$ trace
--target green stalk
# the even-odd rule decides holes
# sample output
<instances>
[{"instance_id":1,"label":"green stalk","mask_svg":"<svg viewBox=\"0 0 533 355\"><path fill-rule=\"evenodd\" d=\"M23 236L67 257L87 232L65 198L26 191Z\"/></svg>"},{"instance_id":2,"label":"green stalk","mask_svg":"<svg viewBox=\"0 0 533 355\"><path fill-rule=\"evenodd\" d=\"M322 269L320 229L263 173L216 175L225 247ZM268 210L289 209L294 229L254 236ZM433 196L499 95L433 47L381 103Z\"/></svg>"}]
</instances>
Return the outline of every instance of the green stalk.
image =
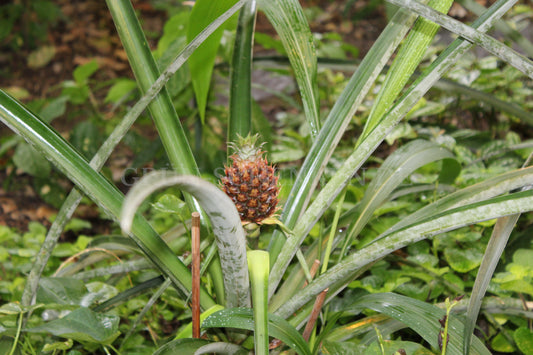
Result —
<instances>
[{"instance_id":1,"label":"green stalk","mask_svg":"<svg viewBox=\"0 0 533 355\"><path fill-rule=\"evenodd\" d=\"M252 103L251 88L252 52L256 13L256 0L251 0L241 10L238 22L231 68L231 79L228 130L227 142L235 142L238 136L245 137L251 132ZM228 146L228 157L232 153Z\"/></svg>"},{"instance_id":2,"label":"green stalk","mask_svg":"<svg viewBox=\"0 0 533 355\"><path fill-rule=\"evenodd\" d=\"M312 146L302 166L282 211L281 220L289 229L293 229L298 219L307 205L315 187L331 155L356 111L390 57L402 40L416 17L408 12L400 9L389 23L365 57L351 78L343 92L335 104ZM281 233L276 231L271 240L269 247L272 262L275 262L285 243L285 238Z\"/></svg>"},{"instance_id":3,"label":"green stalk","mask_svg":"<svg viewBox=\"0 0 533 355\"><path fill-rule=\"evenodd\" d=\"M0 119L16 133L32 144L34 148L45 156L89 197L106 212L118 221L124 197L121 192L102 175L95 171L83 157L62 137L47 124L38 118L5 93L0 90ZM179 291L185 292L190 291L191 276L189 271L174 254L168 246L157 234L142 216L137 215L133 224L131 236L151 261L166 275L170 278ZM207 308L216 304L204 289L201 293L202 307Z\"/></svg>"},{"instance_id":4,"label":"green stalk","mask_svg":"<svg viewBox=\"0 0 533 355\"><path fill-rule=\"evenodd\" d=\"M254 327L254 340L255 354L260 355L267 355L269 352L268 313L268 285L269 263L269 256L268 252L259 250L248 251L248 265L250 276L252 299L253 303Z\"/></svg>"}]
</instances>

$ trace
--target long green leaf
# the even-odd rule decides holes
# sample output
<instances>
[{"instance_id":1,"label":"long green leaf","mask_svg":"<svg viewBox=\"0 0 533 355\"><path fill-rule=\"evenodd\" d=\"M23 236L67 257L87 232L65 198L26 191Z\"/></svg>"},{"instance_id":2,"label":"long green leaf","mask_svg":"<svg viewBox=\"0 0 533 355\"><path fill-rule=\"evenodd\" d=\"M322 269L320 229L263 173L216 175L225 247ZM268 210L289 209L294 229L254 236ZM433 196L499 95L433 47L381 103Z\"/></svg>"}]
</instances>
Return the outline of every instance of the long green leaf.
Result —
<instances>
[{"instance_id":1,"label":"long green leaf","mask_svg":"<svg viewBox=\"0 0 533 355\"><path fill-rule=\"evenodd\" d=\"M189 67L199 113L203 123L205 119L205 113L213 68L217 52L223 32L223 28L219 28L199 47L191 57L189 63ZM189 42L208 25L235 4L238 0L219 0L215 1L209 0L197 0L190 15L187 31L187 38Z\"/></svg>"},{"instance_id":2,"label":"long green leaf","mask_svg":"<svg viewBox=\"0 0 533 355\"><path fill-rule=\"evenodd\" d=\"M446 313L443 309L427 303L408 297L392 293L380 293L378 294L371 294L360 297L357 301L352 304L352 309L358 309L362 310L367 308L389 316L404 323L416 332L435 349L439 349L438 342L438 337L441 327L439 321ZM448 352L445 354L452 355L463 355L462 340L464 324L458 319L453 314L450 318ZM478 338L475 338L472 348L473 354L490 354L489 351Z\"/></svg>"},{"instance_id":3,"label":"long green leaf","mask_svg":"<svg viewBox=\"0 0 533 355\"><path fill-rule=\"evenodd\" d=\"M485 180L481 182L459 190L442 198L435 202L420 209L403 219L388 230L384 236L399 230L437 213L463 205L473 203L497 196L509 191L520 188L527 185L533 178L533 167L511 171Z\"/></svg>"},{"instance_id":4,"label":"long green leaf","mask_svg":"<svg viewBox=\"0 0 533 355\"><path fill-rule=\"evenodd\" d=\"M285 318L310 300L323 290L337 283L344 283L350 280L359 269L378 259L383 257L400 248L429 237L478 222L504 216L533 210L533 190L494 198L452 209L433 215L395 232L388 234L349 256L319 277L278 309L275 313Z\"/></svg>"},{"instance_id":5,"label":"long green leaf","mask_svg":"<svg viewBox=\"0 0 533 355\"><path fill-rule=\"evenodd\" d=\"M251 132L252 122L252 107L251 84L253 37L255 27L256 9L256 0L250 0L242 9L239 17L231 66L231 79L228 128L228 142L236 142L239 135L244 138ZM229 145L227 149L231 149Z\"/></svg>"},{"instance_id":6,"label":"long green leaf","mask_svg":"<svg viewBox=\"0 0 533 355\"><path fill-rule=\"evenodd\" d=\"M227 307L250 306L249 281L246 254L246 239L239 215L234 204L228 196L216 186L195 176L180 175L164 171L155 171L146 175L134 185L126 197L121 214L121 228L128 233L132 225L133 218L138 207L152 192L164 187L175 186L195 197L210 219L217 244L223 273Z\"/></svg>"},{"instance_id":7,"label":"long green leaf","mask_svg":"<svg viewBox=\"0 0 533 355\"><path fill-rule=\"evenodd\" d=\"M93 169L89 164L69 143L47 124L34 115L9 96L0 90L0 119L16 133L32 144L37 150L54 163L56 167L60 170L99 206L117 221L124 198L121 192L104 177ZM137 216L133 223L131 236L151 261L166 275L171 278L174 285L180 290L190 290L191 276L189 271L151 227L141 216ZM202 306L207 308L215 304L209 295L203 290L201 296Z\"/></svg>"},{"instance_id":8,"label":"long green leaf","mask_svg":"<svg viewBox=\"0 0 533 355\"><path fill-rule=\"evenodd\" d=\"M249 308L233 308L231 309L225 309L211 315L202 323L202 328L233 328L249 330L254 330L253 317L253 311ZM268 314L268 331L270 336L280 340L300 355L311 355L310 350L306 342L298 331L286 321L284 319L272 314Z\"/></svg>"},{"instance_id":9,"label":"long green leaf","mask_svg":"<svg viewBox=\"0 0 533 355\"><path fill-rule=\"evenodd\" d=\"M288 228L293 228L307 205L315 187L329 159L350 121L379 74L406 33L416 17L401 9L394 16L365 57L360 65L350 79L346 87L332 109L323 127L320 131L301 167L282 211L281 219ZM279 232L275 232L269 246L272 261L276 261L285 241L284 236ZM280 277L280 275L271 274L271 282L273 277ZM275 282L270 288L277 286Z\"/></svg>"},{"instance_id":10,"label":"long green leaf","mask_svg":"<svg viewBox=\"0 0 533 355\"><path fill-rule=\"evenodd\" d=\"M316 137L321 126L319 114L319 105L317 75L317 61L313 39L309 26L300 3L296 0L258 0L259 7L263 10L278 34L288 55L292 67L298 84L307 121L311 129L312 136Z\"/></svg>"},{"instance_id":11,"label":"long green leaf","mask_svg":"<svg viewBox=\"0 0 533 355\"><path fill-rule=\"evenodd\" d=\"M533 79L533 61L530 60L499 41L477 30L473 27L464 24L448 16L442 14L414 0L386 0L389 2L407 8L428 19L438 24L452 32L482 47L488 51L514 67L529 77Z\"/></svg>"},{"instance_id":12,"label":"long green leaf","mask_svg":"<svg viewBox=\"0 0 533 355\"><path fill-rule=\"evenodd\" d=\"M130 64L142 93L147 91L160 75L156 62L153 58L148 44L130 1L112 0L106 0L122 43L126 51ZM185 133L178 117L166 88L162 88L158 96L148 106L171 164L176 171L182 174L200 175ZM192 210L196 204L190 197L186 198Z\"/></svg>"},{"instance_id":13,"label":"long green leaf","mask_svg":"<svg viewBox=\"0 0 533 355\"><path fill-rule=\"evenodd\" d=\"M458 39L453 42L410 87L402 97L389 111L378 125L359 144L356 150L349 156L331 179L321 191L303 215L299 217L298 222L293 230L293 235L288 238L271 271L269 295L273 294L292 258L308 233L318 219L330 205L350 180L364 162L378 146L390 131L435 83L456 61L459 57L467 51L472 45L464 40ZM481 17L472 24L481 31L486 31L496 19L503 15L512 5L517 0L499 0Z\"/></svg>"},{"instance_id":14,"label":"long green leaf","mask_svg":"<svg viewBox=\"0 0 533 355\"><path fill-rule=\"evenodd\" d=\"M378 95L375 100L359 141L363 138L376 126L395 100L421 61L426 51L438 30L439 26L423 18L419 18L416 22L409 34L401 46L396 57L388 70L386 78ZM447 12L452 4L454 0L430 0L428 7L434 8L436 11Z\"/></svg>"},{"instance_id":15,"label":"long green leaf","mask_svg":"<svg viewBox=\"0 0 533 355\"><path fill-rule=\"evenodd\" d=\"M495 23L495 29L500 32L504 34L506 38L516 43L529 57L533 57L533 44L523 35L517 30L511 27L508 23L503 20L500 20ZM478 16L486 10L484 6L477 2L473 0L459 0L458 2L468 10L472 12Z\"/></svg>"},{"instance_id":16,"label":"long green leaf","mask_svg":"<svg viewBox=\"0 0 533 355\"><path fill-rule=\"evenodd\" d=\"M464 332L464 343L463 350L465 355L469 355L470 346L472 337L482 301L491 279L505 247L507 244L508 239L518 220L519 216L517 213L516 215L506 216L498 219L484 254L471 294L466 316L466 322Z\"/></svg>"}]
</instances>

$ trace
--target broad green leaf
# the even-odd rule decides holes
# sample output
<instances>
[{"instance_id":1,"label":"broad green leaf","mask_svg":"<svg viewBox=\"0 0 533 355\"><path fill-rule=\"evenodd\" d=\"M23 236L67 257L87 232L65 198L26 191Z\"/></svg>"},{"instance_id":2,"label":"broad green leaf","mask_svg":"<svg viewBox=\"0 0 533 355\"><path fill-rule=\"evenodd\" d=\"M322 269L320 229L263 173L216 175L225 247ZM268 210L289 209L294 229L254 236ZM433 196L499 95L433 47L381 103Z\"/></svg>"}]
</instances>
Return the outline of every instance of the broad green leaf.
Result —
<instances>
[{"instance_id":1,"label":"broad green leaf","mask_svg":"<svg viewBox=\"0 0 533 355\"><path fill-rule=\"evenodd\" d=\"M249 306L249 281L246 257L246 239L239 215L233 202L223 191L213 184L194 176L180 175L165 171L154 171L140 179L129 192L124 202L121 215L121 226L124 231L129 233L132 226L133 218L138 207L150 194L160 188L174 186L179 188L195 197L210 219L217 244L223 273L226 297L228 307Z\"/></svg>"},{"instance_id":2,"label":"broad green leaf","mask_svg":"<svg viewBox=\"0 0 533 355\"><path fill-rule=\"evenodd\" d=\"M513 257L512 259L514 264L520 265L520 266L533 271L533 250L527 249L518 249L513 253Z\"/></svg>"},{"instance_id":3,"label":"broad green leaf","mask_svg":"<svg viewBox=\"0 0 533 355\"><path fill-rule=\"evenodd\" d=\"M45 66L52 60L56 53L56 48L51 45L44 45L31 52L27 57L27 63L30 68L36 69L41 68Z\"/></svg>"},{"instance_id":4,"label":"broad green leaf","mask_svg":"<svg viewBox=\"0 0 533 355\"><path fill-rule=\"evenodd\" d=\"M306 118L311 128L312 136L316 137L321 127L319 115L319 110L318 85L316 77L317 73L317 59L312 35L308 24L300 4L297 0L259 0L258 3L260 8L266 15L278 34L285 48L298 83Z\"/></svg>"},{"instance_id":5,"label":"broad green leaf","mask_svg":"<svg viewBox=\"0 0 533 355\"><path fill-rule=\"evenodd\" d=\"M438 349L438 335L441 329L439 321L446 314L445 310L424 302L407 297L391 293L364 295L352 304L353 309L360 310L367 308L386 315L400 321L417 333L434 348ZM447 355L462 355L462 340L464 324L452 315L450 319L448 351ZM471 353L476 354L491 354L488 350L478 338L474 338Z\"/></svg>"},{"instance_id":6,"label":"broad green leaf","mask_svg":"<svg viewBox=\"0 0 533 355\"><path fill-rule=\"evenodd\" d=\"M449 265L456 271L462 273L466 273L474 269L480 265L484 254L480 250L473 248L469 248L465 249L458 247L449 247L444 250L444 255Z\"/></svg>"},{"instance_id":7,"label":"broad green leaf","mask_svg":"<svg viewBox=\"0 0 533 355\"><path fill-rule=\"evenodd\" d=\"M526 327L521 327L516 329L513 334L513 338L518 348L525 354L533 354L533 332Z\"/></svg>"},{"instance_id":8,"label":"broad green leaf","mask_svg":"<svg viewBox=\"0 0 533 355\"><path fill-rule=\"evenodd\" d=\"M57 98L52 100L51 100L39 111L41 118L47 122L51 122L54 119L64 114L66 110L66 104L68 100L68 96L61 96Z\"/></svg>"},{"instance_id":9,"label":"broad green leaf","mask_svg":"<svg viewBox=\"0 0 533 355\"><path fill-rule=\"evenodd\" d=\"M169 213L174 213L180 215L184 214L183 212L186 207L185 202L180 199L174 195L170 194L164 194L154 203L152 205L154 208L162 212Z\"/></svg>"},{"instance_id":10,"label":"broad green leaf","mask_svg":"<svg viewBox=\"0 0 533 355\"><path fill-rule=\"evenodd\" d=\"M0 307L0 314L5 315L13 315L20 314L23 310L23 308L17 303L12 302L4 304Z\"/></svg>"},{"instance_id":11,"label":"broad green leaf","mask_svg":"<svg viewBox=\"0 0 533 355\"><path fill-rule=\"evenodd\" d=\"M81 300L87 292L84 281L72 278L54 277L44 277L40 279L36 302L41 303L51 303L67 305L80 305Z\"/></svg>"},{"instance_id":12,"label":"broad green leaf","mask_svg":"<svg viewBox=\"0 0 533 355\"><path fill-rule=\"evenodd\" d=\"M93 156L97 152L98 148L102 141L102 135L94 122L88 120L78 123L74 128L71 133L70 141L72 145L88 159Z\"/></svg>"},{"instance_id":13,"label":"broad green leaf","mask_svg":"<svg viewBox=\"0 0 533 355\"><path fill-rule=\"evenodd\" d=\"M104 101L106 103L117 103L129 97L132 93L137 87L136 81L129 79L120 79L110 88Z\"/></svg>"},{"instance_id":14,"label":"broad green leaf","mask_svg":"<svg viewBox=\"0 0 533 355\"><path fill-rule=\"evenodd\" d=\"M520 280L514 280L506 282L501 283L500 287L504 290L515 291L513 292L521 293L525 293L530 295L533 296L533 286L530 281L527 281L522 279Z\"/></svg>"},{"instance_id":15,"label":"broad green leaf","mask_svg":"<svg viewBox=\"0 0 533 355\"><path fill-rule=\"evenodd\" d=\"M73 345L73 340L71 339L66 340L68 341L60 342L56 342L49 344L45 344L42 351L46 353L48 352L52 352L58 350L66 350L70 349Z\"/></svg>"},{"instance_id":16,"label":"broad green leaf","mask_svg":"<svg viewBox=\"0 0 533 355\"><path fill-rule=\"evenodd\" d=\"M320 349L321 353L326 354L332 354L355 355L361 355L365 353L366 346L358 344L357 345L353 343L347 342L337 342L324 340L320 344Z\"/></svg>"},{"instance_id":17,"label":"broad green leaf","mask_svg":"<svg viewBox=\"0 0 533 355\"><path fill-rule=\"evenodd\" d=\"M252 309L248 308L233 308L231 309L225 309L211 315L202 324L202 328L233 328L249 330L254 330L253 313ZM268 330L269 335L284 342L289 347L301 355L310 355L311 353L307 344L298 331L285 320L273 314L268 314L269 321Z\"/></svg>"},{"instance_id":18,"label":"broad green leaf","mask_svg":"<svg viewBox=\"0 0 533 355\"><path fill-rule=\"evenodd\" d=\"M491 341L491 348L495 351L502 353L514 353L516 349L502 333L500 331Z\"/></svg>"},{"instance_id":19,"label":"broad green leaf","mask_svg":"<svg viewBox=\"0 0 533 355\"><path fill-rule=\"evenodd\" d=\"M92 61L86 64L79 66L74 70L73 75L74 79L78 85L82 85L86 84L88 78L91 76L98 70L99 66L95 59Z\"/></svg>"},{"instance_id":20,"label":"broad green leaf","mask_svg":"<svg viewBox=\"0 0 533 355\"><path fill-rule=\"evenodd\" d=\"M203 43L191 56L189 62L189 67L192 81L196 97L196 101L202 122L205 120L205 113L213 68L217 52L223 32L223 28L219 28L208 38ZM215 1L207 0L196 1L189 18L187 29L187 39L189 42L194 38L209 24L215 20L237 2L237 0L219 0Z\"/></svg>"},{"instance_id":21,"label":"broad green leaf","mask_svg":"<svg viewBox=\"0 0 533 355\"><path fill-rule=\"evenodd\" d=\"M112 343L120 333L118 329L119 321L119 316L108 315L97 313L87 308L82 307L71 312L63 318L57 319L36 327L26 329L27 332L36 333L46 333L65 338L69 338L77 341L84 342L99 343L97 344L107 345Z\"/></svg>"}]
</instances>

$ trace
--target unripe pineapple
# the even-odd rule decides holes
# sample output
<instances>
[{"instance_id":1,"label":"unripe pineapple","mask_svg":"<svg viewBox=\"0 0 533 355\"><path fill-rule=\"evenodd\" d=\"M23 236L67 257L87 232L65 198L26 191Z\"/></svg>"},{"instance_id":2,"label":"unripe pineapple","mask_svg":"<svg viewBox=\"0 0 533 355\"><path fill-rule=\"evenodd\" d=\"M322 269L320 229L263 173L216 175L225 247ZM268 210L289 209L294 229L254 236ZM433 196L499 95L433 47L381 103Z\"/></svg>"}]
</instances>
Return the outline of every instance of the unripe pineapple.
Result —
<instances>
[{"instance_id":1,"label":"unripe pineapple","mask_svg":"<svg viewBox=\"0 0 533 355\"><path fill-rule=\"evenodd\" d=\"M263 156L264 152L261 149L262 144L257 146L258 135L251 136L249 135L245 138L239 137L238 142L231 145L235 153L229 157L233 162L231 166L225 166L225 175L221 180L221 185L226 194L232 199L235 204L243 223L255 223L259 224L265 219L272 216L277 209L279 188L278 183L278 177L273 166L271 166Z\"/></svg>"}]
</instances>

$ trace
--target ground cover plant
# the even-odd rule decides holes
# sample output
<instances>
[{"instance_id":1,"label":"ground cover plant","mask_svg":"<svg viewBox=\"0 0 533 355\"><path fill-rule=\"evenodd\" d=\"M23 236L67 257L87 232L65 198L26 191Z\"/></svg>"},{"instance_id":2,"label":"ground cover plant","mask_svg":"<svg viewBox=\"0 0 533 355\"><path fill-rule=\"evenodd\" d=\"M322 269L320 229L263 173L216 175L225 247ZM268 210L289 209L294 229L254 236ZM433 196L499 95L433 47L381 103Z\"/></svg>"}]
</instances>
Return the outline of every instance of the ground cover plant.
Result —
<instances>
[{"instance_id":1,"label":"ground cover plant","mask_svg":"<svg viewBox=\"0 0 533 355\"><path fill-rule=\"evenodd\" d=\"M11 163L35 176L42 196L61 207L49 230L33 222L25 234L2 226L0 255L6 275L1 284L0 347L4 353L154 353L442 354L488 354L492 352L531 352L531 250L532 170L529 166L533 143L510 128L531 126L532 45L512 27L530 19L533 9L515 0L498 0L485 9L470 1L459 2L472 13L472 21L459 22L446 14L454 1L387 1L387 25L360 62L340 60L358 52L334 35L316 39L308 26L314 10L302 8L298 1L197 0L191 10L173 11L153 52L130 2L107 0L107 4L136 80L118 79L107 87L106 99L125 114L105 127L109 134L103 141L98 132L101 116L81 122L67 140L49 123L70 105L94 106L96 61L80 65L55 99L27 108L5 91L0 91L0 120L16 134L2 140L2 154L15 150ZM276 92L287 107L276 116L278 122L268 121L252 96L252 67L295 79L297 92ZM131 142L139 166L152 159L158 169L126 181L131 188L125 196L103 166L122 139ZM114 221L114 232L91 238L78 235L72 243L58 243L63 231L82 231L88 222L71 217L79 204L94 201L103 217ZM130 129L147 108L158 137L151 143ZM263 13L277 33L275 39L255 32L256 13ZM63 197L52 175L62 173L76 186ZM484 132L459 121L467 116L475 123L481 116L492 125ZM217 84L228 87L228 109L217 105ZM267 58L254 57L254 41L277 52ZM436 33L450 33L457 38L436 46ZM492 55L479 60L468 51L478 46ZM495 26L507 37L500 41L486 34ZM201 264L187 252L193 247L202 251ZM201 276L201 286L193 292L193 274ZM190 242L190 234L201 237L201 242ZM175 328L161 336L165 324ZM367 11L378 5L369 1Z\"/></svg>"}]
</instances>

